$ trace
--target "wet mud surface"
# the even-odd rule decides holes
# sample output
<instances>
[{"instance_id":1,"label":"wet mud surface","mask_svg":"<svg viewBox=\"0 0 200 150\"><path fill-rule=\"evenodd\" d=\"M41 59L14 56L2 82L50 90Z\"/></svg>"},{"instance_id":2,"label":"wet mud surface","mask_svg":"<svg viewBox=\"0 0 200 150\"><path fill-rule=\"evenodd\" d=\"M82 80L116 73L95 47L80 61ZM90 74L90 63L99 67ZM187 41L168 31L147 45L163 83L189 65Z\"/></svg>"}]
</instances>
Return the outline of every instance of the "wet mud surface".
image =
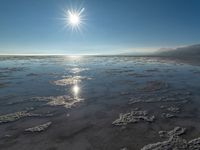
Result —
<instances>
[{"instance_id":1,"label":"wet mud surface","mask_svg":"<svg viewBox=\"0 0 200 150\"><path fill-rule=\"evenodd\" d=\"M44 56L42 57L14 57L0 56L0 149L5 150L64 150L68 149L73 150L161 150L177 149L194 150L200 149L200 68L199 64L182 62L174 59L165 59L153 57L105 57L101 56L95 57L90 56L80 57L55 56L49 57Z\"/></svg>"}]
</instances>

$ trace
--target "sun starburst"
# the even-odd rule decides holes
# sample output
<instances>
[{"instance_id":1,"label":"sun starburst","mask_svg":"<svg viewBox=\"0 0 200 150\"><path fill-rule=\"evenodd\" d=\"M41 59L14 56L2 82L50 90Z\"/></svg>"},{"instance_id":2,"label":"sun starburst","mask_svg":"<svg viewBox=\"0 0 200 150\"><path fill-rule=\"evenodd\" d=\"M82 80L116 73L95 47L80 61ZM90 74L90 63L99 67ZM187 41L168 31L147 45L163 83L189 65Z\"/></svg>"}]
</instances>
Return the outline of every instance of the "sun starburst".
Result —
<instances>
[{"instance_id":1,"label":"sun starburst","mask_svg":"<svg viewBox=\"0 0 200 150\"><path fill-rule=\"evenodd\" d=\"M69 10L65 10L64 18L66 27L67 27L73 30L80 31L81 28L84 23L84 14L85 8L82 8L78 10L69 9L71 10L67 9Z\"/></svg>"}]
</instances>

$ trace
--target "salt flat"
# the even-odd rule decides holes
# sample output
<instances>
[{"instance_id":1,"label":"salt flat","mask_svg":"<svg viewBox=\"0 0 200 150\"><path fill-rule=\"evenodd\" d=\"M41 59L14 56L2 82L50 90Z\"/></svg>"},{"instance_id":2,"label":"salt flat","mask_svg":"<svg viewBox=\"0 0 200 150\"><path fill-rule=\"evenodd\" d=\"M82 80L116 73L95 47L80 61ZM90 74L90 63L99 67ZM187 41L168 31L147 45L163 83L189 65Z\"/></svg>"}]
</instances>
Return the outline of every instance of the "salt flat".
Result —
<instances>
[{"instance_id":1,"label":"salt flat","mask_svg":"<svg viewBox=\"0 0 200 150\"><path fill-rule=\"evenodd\" d=\"M0 149L7 150L33 150L37 149L50 150L119 150L126 149L130 150L141 149L155 149L167 143L167 148L180 148L191 149L200 148L199 144L200 130L200 68L199 63L193 63L172 58L152 57L110 56L79 56L74 57L66 56L0 56ZM175 133L180 129L181 135ZM165 136L160 136L161 132Z\"/></svg>"}]
</instances>

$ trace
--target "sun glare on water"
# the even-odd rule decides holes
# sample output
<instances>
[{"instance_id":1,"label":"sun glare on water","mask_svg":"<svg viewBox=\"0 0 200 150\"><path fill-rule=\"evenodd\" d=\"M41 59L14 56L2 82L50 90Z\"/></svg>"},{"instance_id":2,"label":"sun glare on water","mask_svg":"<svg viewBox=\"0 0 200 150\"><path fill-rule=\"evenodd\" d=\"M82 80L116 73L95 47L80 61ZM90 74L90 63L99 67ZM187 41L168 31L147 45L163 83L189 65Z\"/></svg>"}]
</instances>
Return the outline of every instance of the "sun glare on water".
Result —
<instances>
[{"instance_id":1,"label":"sun glare on water","mask_svg":"<svg viewBox=\"0 0 200 150\"><path fill-rule=\"evenodd\" d=\"M79 91L79 86L78 85L74 85L73 87L73 91L75 95L78 95Z\"/></svg>"}]
</instances>

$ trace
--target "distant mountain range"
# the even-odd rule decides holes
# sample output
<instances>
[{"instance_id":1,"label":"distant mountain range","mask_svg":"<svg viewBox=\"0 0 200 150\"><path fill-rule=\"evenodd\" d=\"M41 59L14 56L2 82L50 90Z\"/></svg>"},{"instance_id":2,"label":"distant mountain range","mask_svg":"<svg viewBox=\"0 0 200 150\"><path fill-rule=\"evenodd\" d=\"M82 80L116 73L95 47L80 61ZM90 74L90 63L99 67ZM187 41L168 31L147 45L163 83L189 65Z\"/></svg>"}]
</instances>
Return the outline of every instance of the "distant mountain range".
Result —
<instances>
[{"instance_id":1,"label":"distant mountain range","mask_svg":"<svg viewBox=\"0 0 200 150\"><path fill-rule=\"evenodd\" d=\"M164 48L160 49L153 54L153 55L160 56L178 57L200 57L200 44L195 44L197 45L183 46L185 47L171 48Z\"/></svg>"},{"instance_id":2,"label":"distant mountain range","mask_svg":"<svg viewBox=\"0 0 200 150\"><path fill-rule=\"evenodd\" d=\"M138 53L140 52L136 53L137 52L123 53L119 55L134 56L156 56L169 57L190 58L199 58L200 60L200 44L195 44L197 45L192 45L179 47L175 48L163 48L156 50L158 51L147 53Z\"/></svg>"}]
</instances>

